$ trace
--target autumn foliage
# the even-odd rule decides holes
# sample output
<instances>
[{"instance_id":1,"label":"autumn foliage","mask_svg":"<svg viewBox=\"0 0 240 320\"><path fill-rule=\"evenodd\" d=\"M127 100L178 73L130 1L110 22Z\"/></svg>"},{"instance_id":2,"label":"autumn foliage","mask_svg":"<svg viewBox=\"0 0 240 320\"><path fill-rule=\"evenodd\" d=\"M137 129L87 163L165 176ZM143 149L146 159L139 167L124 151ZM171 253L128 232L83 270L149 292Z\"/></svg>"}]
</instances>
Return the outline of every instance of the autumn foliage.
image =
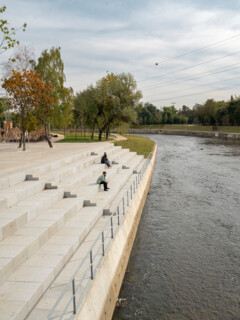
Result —
<instances>
[{"instance_id":1,"label":"autumn foliage","mask_svg":"<svg viewBox=\"0 0 240 320\"><path fill-rule=\"evenodd\" d=\"M51 105L53 105L55 101L51 93L51 84L49 83L45 84L40 78L38 74L32 70L28 71L24 69L22 73L14 70L12 72L12 76L7 79L5 79L2 86L6 89L10 97L10 101L11 107L19 116L20 120L20 124L23 136L23 150L25 150L25 132L30 129L28 128L29 122L29 117L35 117L37 123L46 127L47 121L50 114L50 109Z\"/></svg>"}]
</instances>

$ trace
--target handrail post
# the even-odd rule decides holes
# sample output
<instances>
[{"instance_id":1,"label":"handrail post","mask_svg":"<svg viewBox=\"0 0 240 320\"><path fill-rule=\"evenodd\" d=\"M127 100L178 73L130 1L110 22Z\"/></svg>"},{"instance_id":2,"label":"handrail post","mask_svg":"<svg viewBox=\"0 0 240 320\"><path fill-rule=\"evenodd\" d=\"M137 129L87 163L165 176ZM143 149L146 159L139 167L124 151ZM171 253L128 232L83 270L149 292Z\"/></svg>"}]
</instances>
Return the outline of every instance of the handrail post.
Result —
<instances>
[{"instance_id":1,"label":"handrail post","mask_svg":"<svg viewBox=\"0 0 240 320\"><path fill-rule=\"evenodd\" d=\"M123 216L125 213L125 202L124 204L125 200L124 202L124 196L123 198Z\"/></svg>"},{"instance_id":2,"label":"handrail post","mask_svg":"<svg viewBox=\"0 0 240 320\"><path fill-rule=\"evenodd\" d=\"M131 189L130 187L131 191L131 201L133 197L132 187L132 183L131 185Z\"/></svg>"},{"instance_id":3,"label":"handrail post","mask_svg":"<svg viewBox=\"0 0 240 320\"><path fill-rule=\"evenodd\" d=\"M92 249L90 252L90 266L91 276L91 280L93 280L93 262L92 253Z\"/></svg>"},{"instance_id":4,"label":"handrail post","mask_svg":"<svg viewBox=\"0 0 240 320\"><path fill-rule=\"evenodd\" d=\"M135 179L133 182L134 190L134 195L136 191L135 183Z\"/></svg>"},{"instance_id":5,"label":"handrail post","mask_svg":"<svg viewBox=\"0 0 240 320\"><path fill-rule=\"evenodd\" d=\"M104 231L102 231L102 256L106 255L105 254L104 241Z\"/></svg>"},{"instance_id":6,"label":"handrail post","mask_svg":"<svg viewBox=\"0 0 240 320\"><path fill-rule=\"evenodd\" d=\"M72 287L73 301L73 314L76 314L76 303L75 288L75 280L73 277L72 283Z\"/></svg>"},{"instance_id":7,"label":"handrail post","mask_svg":"<svg viewBox=\"0 0 240 320\"><path fill-rule=\"evenodd\" d=\"M118 205L117 209L118 223L119 226L120 224L120 220L119 211L119 207Z\"/></svg>"},{"instance_id":8,"label":"handrail post","mask_svg":"<svg viewBox=\"0 0 240 320\"><path fill-rule=\"evenodd\" d=\"M111 215L111 237L113 240L113 219Z\"/></svg>"},{"instance_id":9,"label":"handrail post","mask_svg":"<svg viewBox=\"0 0 240 320\"><path fill-rule=\"evenodd\" d=\"M127 208L129 205L129 199L128 190L127 193Z\"/></svg>"}]
</instances>

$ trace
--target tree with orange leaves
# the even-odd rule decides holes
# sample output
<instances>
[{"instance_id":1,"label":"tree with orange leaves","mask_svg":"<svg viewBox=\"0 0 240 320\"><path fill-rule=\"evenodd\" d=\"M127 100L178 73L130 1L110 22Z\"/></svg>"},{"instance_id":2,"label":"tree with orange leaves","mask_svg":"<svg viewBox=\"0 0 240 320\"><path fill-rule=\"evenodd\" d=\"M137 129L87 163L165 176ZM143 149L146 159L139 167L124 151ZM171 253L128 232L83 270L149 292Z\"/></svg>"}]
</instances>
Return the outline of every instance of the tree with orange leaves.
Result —
<instances>
[{"instance_id":1,"label":"tree with orange leaves","mask_svg":"<svg viewBox=\"0 0 240 320\"><path fill-rule=\"evenodd\" d=\"M52 84L50 83L45 84L45 83L40 80L40 78L39 77L40 83L39 81L38 93L36 96L37 104L35 108L35 112L37 120L40 125L44 125L45 138L51 148L53 147L48 135L47 131L47 127L48 121L51 115L50 110L50 109L55 102L55 100L53 96L52 95Z\"/></svg>"},{"instance_id":2,"label":"tree with orange leaves","mask_svg":"<svg viewBox=\"0 0 240 320\"><path fill-rule=\"evenodd\" d=\"M36 116L38 123L46 127L47 120L46 120L49 115L49 111L50 105L54 103L54 99L51 94L51 84L46 84L42 82L38 74L32 70L29 71L25 70L21 73L13 69L12 76L4 80L2 87L6 89L10 97L11 108L15 110L19 114L20 122L20 126L22 133L22 137L23 151L25 151L25 133L28 128L29 117ZM45 136L47 141L49 141L48 137L45 129ZM51 142L49 145L51 146Z\"/></svg>"}]
</instances>

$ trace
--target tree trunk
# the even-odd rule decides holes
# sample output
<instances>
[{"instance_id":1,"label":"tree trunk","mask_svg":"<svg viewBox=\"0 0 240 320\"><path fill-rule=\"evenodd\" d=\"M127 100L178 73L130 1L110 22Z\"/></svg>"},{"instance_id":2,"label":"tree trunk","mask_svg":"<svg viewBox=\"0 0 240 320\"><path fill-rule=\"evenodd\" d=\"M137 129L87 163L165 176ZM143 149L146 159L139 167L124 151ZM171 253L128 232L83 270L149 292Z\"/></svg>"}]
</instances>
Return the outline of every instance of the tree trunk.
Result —
<instances>
[{"instance_id":1,"label":"tree trunk","mask_svg":"<svg viewBox=\"0 0 240 320\"><path fill-rule=\"evenodd\" d=\"M99 141L103 140L102 139L102 136L103 130L99 130Z\"/></svg>"},{"instance_id":2,"label":"tree trunk","mask_svg":"<svg viewBox=\"0 0 240 320\"><path fill-rule=\"evenodd\" d=\"M110 127L107 127L106 132L106 140L108 140L110 132Z\"/></svg>"},{"instance_id":3,"label":"tree trunk","mask_svg":"<svg viewBox=\"0 0 240 320\"><path fill-rule=\"evenodd\" d=\"M75 132L75 139L77 139L77 133L78 127L76 125Z\"/></svg>"},{"instance_id":4,"label":"tree trunk","mask_svg":"<svg viewBox=\"0 0 240 320\"><path fill-rule=\"evenodd\" d=\"M52 142L50 140L48 136L47 129L47 123L45 122L44 126L45 134L45 138L48 143L49 147L52 148L53 146L52 147Z\"/></svg>"},{"instance_id":5,"label":"tree trunk","mask_svg":"<svg viewBox=\"0 0 240 320\"><path fill-rule=\"evenodd\" d=\"M27 150L26 149L25 144L25 131L22 131L22 137L23 151Z\"/></svg>"},{"instance_id":6,"label":"tree trunk","mask_svg":"<svg viewBox=\"0 0 240 320\"><path fill-rule=\"evenodd\" d=\"M95 123L92 129L91 138L91 140L94 140L94 135L95 127Z\"/></svg>"},{"instance_id":7,"label":"tree trunk","mask_svg":"<svg viewBox=\"0 0 240 320\"><path fill-rule=\"evenodd\" d=\"M22 144L22 132L20 135L19 144L19 148L21 148Z\"/></svg>"}]
</instances>

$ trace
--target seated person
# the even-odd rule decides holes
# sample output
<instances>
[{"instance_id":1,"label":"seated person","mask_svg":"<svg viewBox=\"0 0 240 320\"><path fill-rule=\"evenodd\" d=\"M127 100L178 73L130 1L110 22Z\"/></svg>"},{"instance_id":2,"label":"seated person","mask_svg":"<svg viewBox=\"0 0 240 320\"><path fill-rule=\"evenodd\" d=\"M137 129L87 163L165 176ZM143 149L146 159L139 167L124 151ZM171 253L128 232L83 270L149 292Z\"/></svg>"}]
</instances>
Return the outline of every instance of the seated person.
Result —
<instances>
[{"instance_id":1,"label":"seated person","mask_svg":"<svg viewBox=\"0 0 240 320\"><path fill-rule=\"evenodd\" d=\"M110 161L108 160L106 152L104 152L104 154L101 159L101 163L105 163L108 167L111 167Z\"/></svg>"},{"instance_id":2,"label":"seated person","mask_svg":"<svg viewBox=\"0 0 240 320\"><path fill-rule=\"evenodd\" d=\"M101 185L102 183L104 186L104 191L108 191L109 188L107 187L108 181L106 179L106 172L104 171L102 175L98 177L97 182L97 184Z\"/></svg>"}]
</instances>

